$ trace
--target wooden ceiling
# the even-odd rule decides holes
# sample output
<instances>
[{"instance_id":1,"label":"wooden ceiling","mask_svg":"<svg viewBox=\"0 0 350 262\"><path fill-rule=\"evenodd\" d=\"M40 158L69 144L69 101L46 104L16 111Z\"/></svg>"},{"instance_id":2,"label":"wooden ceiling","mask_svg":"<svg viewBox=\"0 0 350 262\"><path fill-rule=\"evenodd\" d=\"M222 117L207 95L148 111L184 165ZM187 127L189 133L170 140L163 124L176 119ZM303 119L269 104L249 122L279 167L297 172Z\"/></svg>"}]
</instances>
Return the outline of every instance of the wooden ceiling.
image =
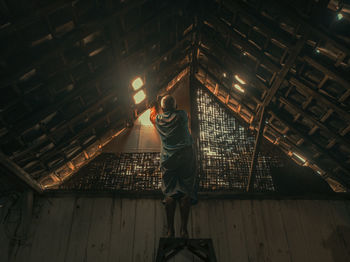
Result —
<instances>
[{"instance_id":1,"label":"wooden ceiling","mask_svg":"<svg viewBox=\"0 0 350 262\"><path fill-rule=\"evenodd\" d=\"M245 121L249 127L278 146L300 164L308 165L327 180L338 191L350 188L350 42L349 33L350 25L345 2L315 0L293 1L265 1L260 0L228 1L113 0L89 1L40 1L0 0L0 43L1 104L0 141L3 153L2 162L18 169L43 186L59 183L96 155L101 147L132 122L136 114L145 108L144 103L135 108L130 91L130 81L139 74L145 81L148 98L153 99L158 91L177 81L180 75L190 72L193 84L205 87L236 115ZM234 87L236 74L247 82L242 86L243 92Z\"/></svg>"}]
</instances>

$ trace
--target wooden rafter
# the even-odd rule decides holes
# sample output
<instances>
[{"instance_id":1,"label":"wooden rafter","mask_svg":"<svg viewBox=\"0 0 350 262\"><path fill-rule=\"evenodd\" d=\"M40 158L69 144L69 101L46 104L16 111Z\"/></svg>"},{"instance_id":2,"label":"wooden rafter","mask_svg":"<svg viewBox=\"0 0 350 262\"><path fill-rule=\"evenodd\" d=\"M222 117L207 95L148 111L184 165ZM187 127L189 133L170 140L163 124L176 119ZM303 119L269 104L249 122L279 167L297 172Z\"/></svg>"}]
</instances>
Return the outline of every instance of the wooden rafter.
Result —
<instances>
[{"instance_id":1,"label":"wooden rafter","mask_svg":"<svg viewBox=\"0 0 350 262\"><path fill-rule=\"evenodd\" d=\"M277 75L270 89L265 97L262 105L256 116L260 116L259 122L259 126L255 144L254 151L250 168L247 190L250 192L254 190L254 183L255 169L257 161L257 158L259 150L260 141L262 137L263 130L265 126L265 118L266 116L265 111L276 94L281 85L289 71L294 64L298 56L306 41L306 34L300 39L299 39L295 47L291 51L291 53L282 69Z\"/></svg>"},{"instance_id":2,"label":"wooden rafter","mask_svg":"<svg viewBox=\"0 0 350 262\"><path fill-rule=\"evenodd\" d=\"M101 17L87 23L80 25L71 33L61 39L55 40L54 44L54 48L50 48L47 53L41 52L37 58L33 61L14 73L9 75L2 80L0 84L0 88L7 86L18 80L18 78L30 70L44 63L54 56L61 52L68 47L73 45L77 42L83 39L89 35L97 31L101 30L107 25L114 22L114 19L122 13L126 11L123 10L118 10L113 13L109 15ZM159 14L145 19L138 25L126 32L125 35L120 36L120 40L122 41L126 39L133 33L142 29L160 17L172 15L162 10ZM66 65L65 69L69 68L69 65Z\"/></svg>"},{"instance_id":3,"label":"wooden rafter","mask_svg":"<svg viewBox=\"0 0 350 262\"><path fill-rule=\"evenodd\" d=\"M38 193L42 193L44 191L43 190L40 184L36 181L26 172L15 163L9 159L6 155L1 152L0 153L0 163L3 165L15 175L23 181L30 187Z\"/></svg>"}]
</instances>

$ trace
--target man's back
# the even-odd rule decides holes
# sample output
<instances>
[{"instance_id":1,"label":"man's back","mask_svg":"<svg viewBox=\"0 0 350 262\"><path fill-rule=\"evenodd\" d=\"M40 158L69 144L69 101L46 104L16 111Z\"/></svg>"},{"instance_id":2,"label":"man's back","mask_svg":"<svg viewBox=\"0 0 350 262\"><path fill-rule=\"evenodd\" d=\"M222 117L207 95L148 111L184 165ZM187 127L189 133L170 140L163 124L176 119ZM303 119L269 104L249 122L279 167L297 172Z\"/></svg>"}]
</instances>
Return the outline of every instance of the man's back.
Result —
<instances>
[{"instance_id":1,"label":"man's back","mask_svg":"<svg viewBox=\"0 0 350 262\"><path fill-rule=\"evenodd\" d=\"M156 128L160 136L162 143L161 161L164 161L171 157L175 153L180 150L184 148L192 145L193 141L189 131L188 124L188 119L186 111L182 110L176 110L157 115L155 121Z\"/></svg>"}]
</instances>

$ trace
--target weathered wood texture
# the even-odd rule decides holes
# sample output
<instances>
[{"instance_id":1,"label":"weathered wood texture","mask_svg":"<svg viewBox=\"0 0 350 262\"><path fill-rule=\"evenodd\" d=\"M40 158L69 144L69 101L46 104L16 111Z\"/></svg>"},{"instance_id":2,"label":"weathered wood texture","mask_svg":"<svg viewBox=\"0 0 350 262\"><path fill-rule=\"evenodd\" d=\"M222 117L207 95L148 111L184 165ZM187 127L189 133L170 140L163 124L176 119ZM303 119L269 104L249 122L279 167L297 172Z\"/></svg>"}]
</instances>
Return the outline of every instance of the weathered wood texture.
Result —
<instances>
[{"instance_id":1,"label":"weathered wood texture","mask_svg":"<svg viewBox=\"0 0 350 262\"><path fill-rule=\"evenodd\" d=\"M350 260L350 201L334 200L216 200L203 200L191 210L189 231L192 238L212 238L218 261L276 261L280 262L289 261L345 262ZM160 236L164 236L166 219L164 209L160 201L156 199L136 199L104 197L99 198L77 197L55 197L51 198L41 198L35 203L41 210L34 216L28 240L23 246L9 248L9 240L4 236L0 235L1 261L10 261L7 257L9 252L13 261L154 261ZM184 251L170 261L200 261L188 252ZM179 230L179 222L175 228Z\"/></svg>"}]
</instances>

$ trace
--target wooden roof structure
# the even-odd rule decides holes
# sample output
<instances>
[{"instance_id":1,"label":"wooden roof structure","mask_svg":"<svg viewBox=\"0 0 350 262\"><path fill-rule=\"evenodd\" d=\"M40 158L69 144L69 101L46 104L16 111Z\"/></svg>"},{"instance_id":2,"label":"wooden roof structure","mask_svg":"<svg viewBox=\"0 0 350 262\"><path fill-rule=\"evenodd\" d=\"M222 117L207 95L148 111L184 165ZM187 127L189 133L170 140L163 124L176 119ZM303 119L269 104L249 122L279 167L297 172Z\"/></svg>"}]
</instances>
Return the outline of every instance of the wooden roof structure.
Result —
<instances>
[{"instance_id":1,"label":"wooden roof structure","mask_svg":"<svg viewBox=\"0 0 350 262\"><path fill-rule=\"evenodd\" d=\"M0 78L1 98L0 128L1 164L25 180L38 191L53 184L61 182L98 154L102 147L131 124L138 115L146 109L146 103L134 104L130 83L138 75L144 80L148 100L154 99L159 92L166 92L185 75L190 74L191 86L201 86L208 89L223 104L257 133L255 151L251 167L253 171L260 142L263 137L279 147L299 164L309 166L332 186L335 191L347 191L350 187L350 9L346 1L306 0L302 1L222 0L189 1L149 0L92 0L18 1L0 0Z\"/></svg>"}]
</instances>

